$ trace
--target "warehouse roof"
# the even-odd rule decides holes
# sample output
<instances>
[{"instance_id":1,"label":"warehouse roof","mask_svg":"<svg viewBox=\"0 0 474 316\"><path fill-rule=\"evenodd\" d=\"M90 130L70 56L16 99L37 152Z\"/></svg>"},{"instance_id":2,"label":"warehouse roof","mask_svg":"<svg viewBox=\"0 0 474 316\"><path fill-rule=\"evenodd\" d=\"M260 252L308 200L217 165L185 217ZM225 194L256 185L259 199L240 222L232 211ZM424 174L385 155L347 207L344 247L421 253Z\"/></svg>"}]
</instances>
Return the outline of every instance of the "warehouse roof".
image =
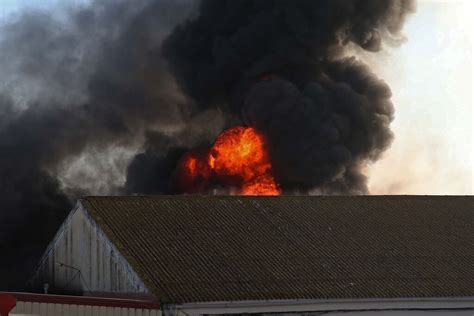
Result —
<instances>
[{"instance_id":1,"label":"warehouse roof","mask_svg":"<svg viewBox=\"0 0 474 316\"><path fill-rule=\"evenodd\" d=\"M247 197L225 196L157 196L153 197L136 196L132 197L85 197L81 203L160 301L172 303L222 301L297 299L451 297L474 296L474 196L468 196L312 196Z\"/></svg>"}]
</instances>

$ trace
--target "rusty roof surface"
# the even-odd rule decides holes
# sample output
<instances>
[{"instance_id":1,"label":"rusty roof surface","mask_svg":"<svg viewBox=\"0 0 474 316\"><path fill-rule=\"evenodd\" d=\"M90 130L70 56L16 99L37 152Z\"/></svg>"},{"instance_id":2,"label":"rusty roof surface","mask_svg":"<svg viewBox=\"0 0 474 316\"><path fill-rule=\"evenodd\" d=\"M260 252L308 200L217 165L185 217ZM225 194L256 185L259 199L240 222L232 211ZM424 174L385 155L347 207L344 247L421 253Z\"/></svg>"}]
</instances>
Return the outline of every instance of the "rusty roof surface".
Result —
<instances>
[{"instance_id":1,"label":"rusty roof surface","mask_svg":"<svg viewBox=\"0 0 474 316\"><path fill-rule=\"evenodd\" d=\"M447 297L474 296L474 196L282 196L278 197L194 196L134 196L130 197L86 197L80 201L160 301L176 303L221 301L304 299Z\"/></svg>"}]
</instances>

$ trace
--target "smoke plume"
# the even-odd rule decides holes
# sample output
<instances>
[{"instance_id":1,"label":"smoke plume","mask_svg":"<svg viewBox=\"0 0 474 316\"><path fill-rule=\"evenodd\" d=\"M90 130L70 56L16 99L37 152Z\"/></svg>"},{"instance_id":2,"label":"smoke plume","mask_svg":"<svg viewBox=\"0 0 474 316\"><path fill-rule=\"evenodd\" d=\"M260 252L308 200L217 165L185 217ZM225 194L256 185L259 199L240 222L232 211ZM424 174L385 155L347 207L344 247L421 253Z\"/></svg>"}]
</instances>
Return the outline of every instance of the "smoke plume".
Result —
<instances>
[{"instance_id":1,"label":"smoke plume","mask_svg":"<svg viewBox=\"0 0 474 316\"><path fill-rule=\"evenodd\" d=\"M70 8L56 14L28 11L9 19L0 32L0 63L2 67L0 96L0 289L13 289L21 284L71 208L74 199L84 194L96 194L99 187L109 194L152 194L175 193L176 167L185 153L195 148L208 148L223 129L239 125L253 126L265 137L274 175L284 193L366 194L368 189L361 168L368 161L377 159L390 144L393 137L389 127L394 113L389 87L372 73L369 67L348 54L349 50L378 51L403 39L401 32L406 15L414 10L413 0L264 0L168 0L144 1L108 0ZM84 165L80 157L94 156L96 161L107 161L119 152L124 158L113 167L103 163ZM114 184L102 179L116 179Z\"/></svg>"},{"instance_id":2,"label":"smoke plume","mask_svg":"<svg viewBox=\"0 0 474 316\"><path fill-rule=\"evenodd\" d=\"M219 107L244 124L256 127L266 136L275 176L285 193L303 193L314 190L324 193L368 193L365 179L360 167L369 160L375 160L391 144L392 134L389 127L394 111L389 87L372 73L368 67L352 57L346 57L347 46L374 52L382 50L384 38L391 43L399 41L402 37L400 33L406 14L413 10L414 4L408 0L370 1L314 1L310 0L292 1L279 0L263 1L232 1L210 0L201 2L198 16L178 27L165 41L164 52L178 81L186 93L191 96L202 109Z\"/></svg>"}]
</instances>

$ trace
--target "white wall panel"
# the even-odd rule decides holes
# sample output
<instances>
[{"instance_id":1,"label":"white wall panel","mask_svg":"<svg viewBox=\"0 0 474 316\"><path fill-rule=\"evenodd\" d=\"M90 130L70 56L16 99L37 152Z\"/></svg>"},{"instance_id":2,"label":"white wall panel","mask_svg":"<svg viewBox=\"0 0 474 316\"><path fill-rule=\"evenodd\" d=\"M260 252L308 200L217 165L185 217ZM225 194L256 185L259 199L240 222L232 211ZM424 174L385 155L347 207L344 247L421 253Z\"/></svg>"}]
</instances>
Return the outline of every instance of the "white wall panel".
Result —
<instances>
[{"instance_id":1,"label":"white wall panel","mask_svg":"<svg viewBox=\"0 0 474 316\"><path fill-rule=\"evenodd\" d=\"M149 291L116 247L110 241L100 228L78 202L75 209L64 223L54 239L49 246L47 251L40 262L31 281L36 289L42 289L44 283L48 283L51 288L64 288L75 291L103 292L116 293L141 293L148 294Z\"/></svg>"}]
</instances>

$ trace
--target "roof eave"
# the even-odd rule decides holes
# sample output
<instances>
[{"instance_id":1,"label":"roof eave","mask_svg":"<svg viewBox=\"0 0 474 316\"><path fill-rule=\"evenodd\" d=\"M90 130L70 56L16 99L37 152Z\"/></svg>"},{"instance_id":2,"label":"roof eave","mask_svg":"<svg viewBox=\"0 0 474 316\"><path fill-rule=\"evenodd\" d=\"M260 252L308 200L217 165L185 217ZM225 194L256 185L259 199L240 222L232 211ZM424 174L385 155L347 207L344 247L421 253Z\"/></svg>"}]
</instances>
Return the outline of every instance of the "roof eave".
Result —
<instances>
[{"instance_id":1,"label":"roof eave","mask_svg":"<svg viewBox=\"0 0 474 316\"><path fill-rule=\"evenodd\" d=\"M372 311L395 310L443 310L474 309L474 297L436 297L432 298L378 298L356 299L312 299L278 300L240 301L204 302L188 303L176 305L168 305L162 306L166 316L174 315L179 316L183 316L191 314L225 314L248 313L270 313L293 312L345 311L358 311L367 310Z\"/></svg>"}]
</instances>

